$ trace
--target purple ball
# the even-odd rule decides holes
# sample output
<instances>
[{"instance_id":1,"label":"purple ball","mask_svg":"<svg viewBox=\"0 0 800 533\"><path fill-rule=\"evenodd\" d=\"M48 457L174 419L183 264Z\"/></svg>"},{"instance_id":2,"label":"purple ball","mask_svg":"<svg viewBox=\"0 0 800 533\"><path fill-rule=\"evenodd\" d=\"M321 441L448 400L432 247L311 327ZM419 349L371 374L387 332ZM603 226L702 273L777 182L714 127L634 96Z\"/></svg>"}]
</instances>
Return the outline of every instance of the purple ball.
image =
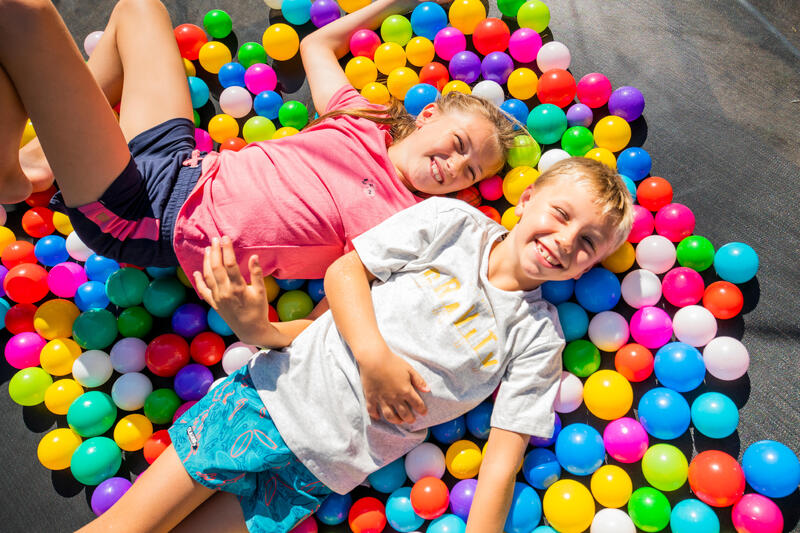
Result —
<instances>
[{"instance_id":1,"label":"purple ball","mask_svg":"<svg viewBox=\"0 0 800 533\"><path fill-rule=\"evenodd\" d=\"M552 437L548 438L538 437L532 436L530 439L530 444L537 447L546 447L552 445L556 440L562 428L562 423L558 414L556 412L555 414L554 431Z\"/></svg>"},{"instance_id":2,"label":"purple ball","mask_svg":"<svg viewBox=\"0 0 800 533\"><path fill-rule=\"evenodd\" d=\"M450 493L450 507L452 512L461 518L466 522L474 496L477 485L477 479L465 479L460 481L454 485Z\"/></svg>"},{"instance_id":3,"label":"purple ball","mask_svg":"<svg viewBox=\"0 0 800 533\"><path fill-rule=\"evenodd\" d=\"M182 400L186 401L199 400L207 393L214 380L212 372L204 365L194 363L185 366L176 373L174 380L174 389L176 393Z\"/></svg>"},{"instance_id":4,"label":"purple ball","mask_svg":"<svg viewBox=\"0 0 800 533\"><path fill-rule=\"evenodd\" d=\"M481 73L481 61L478 55L470 51L462 51L455 54L449 62L449 71L452 79L460 80L468 84L470 84L477 80Z\"/></svg>"},{"instance_id":5,"label":"purple ball","mask_svg":"<svg viewBox=\"0 0 800 533\"><path fill-rule=\"evenodd\" d=\"M494 81L502 85L506 83L510 75L514 69L514 63L512 58L504 52L498 51L494 51L485 56L481 64L481 71L484 79Z\"/></svg>"},{"instance_id":6,"label":"purple ball","mask_svg":"<svg viewBox=\"0 0 800 533\"><path fill-rule=\"evenodd\" d=\"M339 6L335 0L316 0L311 4L310 13L310 17L313 24L318 28L319 28L339 18L340 14Z\"/></svg>"},{"instance_id":7,"label":"purple ball","mask_svg":"<svg viewBox=\"0 0 800 533\"><path fill-rule=\"evenodd\" d=\"M5 292L3 286L3 282L5 277L8 272L8 268L2 265L0 265L0 297L5 296Z\"/></svg>"},{"instance_id":8,"label":"purple ball","mask_svg":"<svg viewBox=\"0 0 800 533\"><path fill-rule=\"evenodd\" d=\"M172 316L171 322L173 330L178 334L184 337L191 338L207 329L207 315L206 311L201 305L193 303L188 303L182 305L176 309Z\"/></svg>"},{"instance_id":9,"label":"purple ball","mask_svg":"<svg viewBox=\"0 0 800 533\"><path fill-rule=\"evenodd\" d=\"M588 127L590 126L593 120L593 112L591 108L584 104L580 103L576 103L569 107L566 114L569 127L579 126Z\"/></svg>"},{"instance_id":10,"label":"purple ball","mask_svg":"<svg viewBox=\"0 0 800 533\"><path fill-rule=\"evenodd\" d=\"M624 86L613 91L609 99L608 104L609 113L620 117L629 122L633 121L640 117L645 107L645 103L643 95L637 88L630 86Z\"/></svg>"},{"instance_id":11,"label":"purple ball","mask_svg":"<svg viewBox=\"0 0 800 533\"><path fill-rule=\"evenodd\" d=\"M92 494L91 501L91 507L95 514L99 516L113 506L119 499L132 485L129 480L121 477L112 477L105 480L98 485Z\"/></svg>"}]
</instances>

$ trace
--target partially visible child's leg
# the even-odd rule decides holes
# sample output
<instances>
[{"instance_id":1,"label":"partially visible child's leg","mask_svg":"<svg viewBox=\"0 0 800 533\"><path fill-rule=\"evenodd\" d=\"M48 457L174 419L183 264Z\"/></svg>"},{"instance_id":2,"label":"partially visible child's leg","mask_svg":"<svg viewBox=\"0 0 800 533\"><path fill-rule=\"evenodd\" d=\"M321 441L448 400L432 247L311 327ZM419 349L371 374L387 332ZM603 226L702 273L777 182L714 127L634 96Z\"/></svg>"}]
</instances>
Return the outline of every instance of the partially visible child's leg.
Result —
<instances>
[{"instance_id":1,"label":"partially visible child's leg","mask_svg":"<svg viewBox=\"0 0 800 533\"><path fill-rule=\"evenodd\" d=\"M248 532L247 528L239 499L233 493L219 491L203 503L174 529L172 533L237 533Z\"/></svg>"},{"instance_id":2,"label":"partially visible child's leg","mask_svg":"<svg viewBox=\"0 0 800 533\"><path fill-rule=\"evenodd\" d=\"M16 153L25 124L26 114L15 89L4 69L0 65L0 126L0 168L0 203L14 203L24 200L32 191L32 184L23 174L17 161Z\"/></svg>"}]
</instances>

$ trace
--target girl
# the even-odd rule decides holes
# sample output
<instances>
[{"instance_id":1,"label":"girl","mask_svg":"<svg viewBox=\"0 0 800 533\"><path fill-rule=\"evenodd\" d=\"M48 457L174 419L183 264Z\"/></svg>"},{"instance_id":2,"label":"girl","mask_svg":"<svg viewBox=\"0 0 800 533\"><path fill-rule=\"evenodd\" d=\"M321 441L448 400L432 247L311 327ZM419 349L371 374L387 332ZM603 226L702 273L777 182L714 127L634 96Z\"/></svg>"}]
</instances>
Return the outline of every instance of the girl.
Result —
<instances>
[{"instance_id":1,"label":"girl","mask_svg":"<svg viewBox=\"0 0 800 533\"><path fill-rule=\"evenodd\" d=\"M0 202L21 201L33 190L47 189L54 175L60 188L53 206L68 213L78 236L98 254L143 266L181 265L188 274L202 267L202 251L215 237L230 236L239 258L257 254L266 273L282 278L321 278L329 264L351 248L351 239L395 212L420 201L420 195L441 194L462 189L499 171L514 136L511 123L495 106L475 97L453 92L427 107L414 119L400 109L371 105L351 87L337 60L346 53L350 35L361 27L375 28L389 14L407 12L416 4L410 0L379 0L318 30L302 41L300 50L314 105L323 116L300 134L279 141L255 142L238 152L200 154L194 149L192 111L187 83L167 10L156 0L121 0L115 7L102 38L86 65L53 5L46 0L8 0L0 3L0 119L5 127L0 134L4 168L0 167ZM35 141L15 154L27 114L35 125L41 146ZM119 123L107 103L120 101Z\"/></svg>"}]
</instances>

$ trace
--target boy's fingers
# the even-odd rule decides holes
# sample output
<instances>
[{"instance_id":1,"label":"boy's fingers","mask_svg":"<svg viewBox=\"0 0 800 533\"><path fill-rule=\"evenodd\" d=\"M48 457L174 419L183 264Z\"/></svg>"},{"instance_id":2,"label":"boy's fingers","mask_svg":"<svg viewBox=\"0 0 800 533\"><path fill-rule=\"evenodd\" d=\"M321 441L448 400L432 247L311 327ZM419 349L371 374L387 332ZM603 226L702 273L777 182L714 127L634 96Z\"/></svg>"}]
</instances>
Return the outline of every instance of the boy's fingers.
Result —
<instances>
[{"instance_id":1,"label":"boy's fingers","mask_svg":"<svg viewBox=\"0 0 800 533\"><path fill-rule=\"evenodd\" d=\"M266 291L263 280L263 271L260 265L257 255L252 255L249 260L250 283L255 291L260 294Z\"/></svg>"},{"instance_id":2,"label":"boy's fingers","mask_svg":"<svg viewBox=\"0 0 800 533\"><path fill-rule=\"evenodd\" d=\"M221 243L221 253L222 263L231 281L238 282L243 280L238 264L232 242L228 236L222 238Z\"/></svg>"},{"instance_id":3,"label":"boy's fingers","mask_svg":"<svg viewBox=\"0 0 800 533\"><path fill-rule=\"evenodd\" d=\"M408 403L412 410L422 415L427 414L427 409L424 402L415 390L414 392L410 394L408 399Z\"/></svg>"},{"instance_id":4,"label":"boy's fingers","mask_svg":"<svg viewBox=\"0 0 800 533\"><path fill-rule=\"evenodd\" d=\"M216 288L216 280L213 273L211 261L211 254L212 252L211 247L206 247L204 251L203 268L203 277L205 285L213 292Z\"/></svg>"},{"instance_id":5,"label":"boy's fingers","mask_svg":"<svg viewBox=\"0 0 800 533\"><path fill-rule=\"evenodd\" d=\"M429 392L429 388L427 384L420 374L412 368L410 369L411 379L412 385L418 390L425 392Z\"/></svg>"},{"instance_id":6,"label":"boy's fingers","mask_svg":"<svg viewBox=\"0 0 800 533\"><path fill-rule=\"evenodd\" d=\"M395 410L397 414L402 421L406 423L412 423L415 421L415 417L412 410L411 410L406 402L400 402L395 406Z\"/></svg>"},{"instance_id":7,"label":"boy's fingers","mask_svg":"<svg viewBox=\"0 0 800 533\"><path fill-rule=\"evenodd\" d=\"M213 296L210 290L204 281L203 277L199 271L194 271L193 276L198 293L202 299L214 307L213 300Z\"/></svg>"}]
</instances>

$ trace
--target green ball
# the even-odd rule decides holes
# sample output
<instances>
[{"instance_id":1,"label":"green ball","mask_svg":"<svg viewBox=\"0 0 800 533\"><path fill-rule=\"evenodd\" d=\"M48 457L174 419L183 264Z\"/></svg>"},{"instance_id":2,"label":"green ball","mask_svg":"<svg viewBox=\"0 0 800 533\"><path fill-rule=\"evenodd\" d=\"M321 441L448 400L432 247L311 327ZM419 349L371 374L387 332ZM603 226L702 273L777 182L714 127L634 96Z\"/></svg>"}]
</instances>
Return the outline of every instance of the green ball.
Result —
<instances>
[{"instance_id":1,"label":"green ball","mask_svg":"<svg viewBox=\"0 0 800 533\"><path fill-rule=\"evenodd\" d=\"M688 474L688 462L681 450L671 444L655 444L648 449L642 459L642 470L645 478L650 485L662 491L673 491L679 489L686 482Z\"/></svg>"},{"instance_id":2,"label":"green ball","mask_svg":"<svg viewBox=\"0 0 800 533\"><path fill-rule=\"evenodd\" d=\"M164 388L154 390L149 394L145 400L143 409L146 417L154 424L171 424L174 414L182 402L173 389Z\"/></svg>"},{"instance_id":3,"label":"green ball","mask_svg":"<svg viewBox=\"0 0 800 533\"><path fill-rule=\"evenodd\" d=\"M398 14L387 16L382 22L380 30L381 37L384 42L394 42L404 47L410 40L413 34L411 22L405 17Z\"/></svg>"},{"instance_id":4,"label":"green ball","mask_svg":"<svg viewBox=\"0 0 800 533\"><path fill-rule=\"evenodd\" d=\"M683 267L687 267L695 270L701 272L709 268L713 263L715 252L713 245L707 238L697 235L692 235L681 240L676 249L678 263Z\"/></svg>"},{"instance_id":5,"label":"green ball","mask_svg":"<svg viewBox=\"0 0 800 533\"><path fill-rule=\"evenodd\" d=\"M131 337L144 338L150 331L153 324L153 317L143 307L137 306L126 308L122 311L117 319L117 325L120 334L124 337Z\"/></svg>"},{"instance_id":6,"label":"green ball","mask_svg":"<svg viewBox=\"0 0 800 533\"><path fill-rule=\"evenodd\" d=\"M284 293L277 301L276 308L281 321L287 321L301 319L307 316L313 309L314 305L310 296L302 290L291 290Z\"/></svg>"},{"instance_id":7,"label":"green ball","mask_svg":"<svg viewBox=\"0 0 800 533\"><path fill-rule=\"evenodd\" d=\"M302 102L296 101L286 101L279 109L279 119L282 125L293 127L299 130L303 128L309 121L307 108Z\"/></svg>"},{"instance_id":8,"label":"green ball","mask_svg":"<svg viewBox=\"0 0 800 533\"><path fill-rule=\"evenodd\" d=\"M533 108L529 114L526 122L529 131L535 140L541 144L552 144L558 142L567 128L568 124L565 112L560 108L553 104L540 104Z\"/></svg>"},{"instance_id":9,"label":"green ball","mask_svg":"<svg viewBox=\"0 0 800 533\"><path fill-rule=\"evenodd\" d=\"M87 350L97 349L102 350L108 347L113 343L118 333L116 317L107 309L88 309L79 315L75 320L73 324L73 339L82 347Z\"/></svg>"},{"instance_id":10,"label":"green ball","mask_svg":"<svg viewBox=\"0 0 800 533\"><path fill-rule=\"evenodd\" d=\"M120 448L112 439L105 437L93 437L83 442L74 452L71 459L70 469L76 480L85 485L94 486L111 477L119 470L122 460L122 454Z\"/></svg>"},{"instance_id":11,"label":"green ball","mask_svg":"<svg viewBox=\"0 0 800 533\"><path fill-rule=\"evenodd\" d=\"M276 131L276 127L270 119L260 116L253 116L246 121L242 129L243 134L243 138L247 143L270 140Z\"/></svg>"},{"instance_id":12,"label":"green ball","mask_svg":"<svg viewBox=\"0 0 800 533\"><path fill-rule=\"evenodd\" d=\"M196 109L193 109L193 121L196 128L200 128L201 119L199 114Z\"/></svg>"},{"instance_id":13,"label":"green ball","mask_svg":"<svg viewBox=\"0 0 800 533\"><path fill-rule=\"evenodd\" d=\"M247 68L256 63L267 63L267 55L265 49L261 44L254 42L246 42L238 49L238 62Z\"/></svg>"},{"instance_id":14,"label":"green ball","mask_svg":"<svg viewBox=\"0 0 800 533\"><path fill-rule=\"evenodd\" d=\"M131 267L124 267L116 271L109 276L106 282L105 287L106 294L110 302L119 307L129 307L141 304L144 293L150 281L146 273L138 269Z\"/></svg>"},{"instance_id":15,"label":"green ball","mask_svg":"<svg viewBox=\"0 0 800 533\"><path fill-rule=\"evenodd\" d=\"M539 33L543 32L547 27L550 21L550 11L546 4L539 0L529 0L522 5L516 13L518 26L530 28Z\"/></svg>"},{"instance_id":16,"label":"green ball","mask_svg":"<svg viewBox=\"0 0 800 533\"><path fill-rule=\"evenodd\" d=\"M111 397L106 393L94 390L85 393L74 400L67 411L67 422L71 429L83 437L91 437L101 435L110 429L116 420L117 408Z\"/></svg>"},{"instance_id":17,"label":"green ball","mask_svg":"<svg viewBox=\"0 0 800 533\"><path fill-rule=\"evenodd\" d=\"M594 139L593 135L589 129L583 126L574 126L565 131L561 139L561 147L572 156L583 156L594 147Z\"/></svg>"},{"instance_id":18,"label":"green ball","mask_svg":"<svg viewBox=\"0 0 800 533\"><path fill-rule=\"evenodd\" d=\"M203 24L206 32L216 39L226 38L232 30L232 21L230 16L225 11L216 9L210 11L203 17Z\"/></svg>"},{"instance_id":19,"label":"green ball","mask_svg":"<svg viewBox=\"0 0 800 533\"><path fill-rule=\"evenodd\" d=\"M145 309L153 315L157 317L168 317L186 300L186 288L177 278L173 277L157 278L151 282L144 293L143 302Z\"/></svg>"},{"instance_id":20,"label":"green ball","mask_svg":"<svg viewBox=\"0 0 800 533\"><path fill-rule=\"evenodd\" d=\"M646 532L651 533L660 531L668 525L670 517L671 509L670 503L664 494L656 489L649 487L642 487L633 492L628 502L628 513L636 526L640 529Z\"/></svg>"},{"instance_id":21,"label":"green ball","mask_svg":"<svg viewBox=\"0 0 800 533\"><path fill-rule=\"evenodd\" d=\"M587 377L595 372L599 369L601 362L601 355L599 350L594 344L587 340L583 339L579 339L569 342L565 347L562 355L564 367L570 372L579 377Z\"/></svg>"},{"instance_id":22,"label":"green ball","mask_svg":"<svg viewBox=\"0 0 800 533\"><path fill-rule=\"evenodd\" d=\"M47 388L53 383L52 377L45 371L41 368L37 366L22 369L15 373L9 382L8 391L12 400L18 404L24 406L30 406L37 405L43 402Z\"/></svg>"},{"instance_id":23,"label":"green ball","mask_svg":"<svg viewBox=\"0 0 800 533\"><path fill-rule=\"evenodd\" d=\"M522 166L535 167L541 156L541 149L538 143L531 137L527 135L519 135L514 138L514 146L508 151L507 158L508 163L512 168Z\"/></svg>"},{"instance_id":24,"label":"green ball","mask_svg":"<svg viewBox=\"0 0 800 533\"><path fill-rule=\"evenodd\" d=\"M525 0L498 0L497 5L499 10L504 16L509 17L516 17L518 12L520 8L525 2Z\"/></svg>"}]
</instances>

